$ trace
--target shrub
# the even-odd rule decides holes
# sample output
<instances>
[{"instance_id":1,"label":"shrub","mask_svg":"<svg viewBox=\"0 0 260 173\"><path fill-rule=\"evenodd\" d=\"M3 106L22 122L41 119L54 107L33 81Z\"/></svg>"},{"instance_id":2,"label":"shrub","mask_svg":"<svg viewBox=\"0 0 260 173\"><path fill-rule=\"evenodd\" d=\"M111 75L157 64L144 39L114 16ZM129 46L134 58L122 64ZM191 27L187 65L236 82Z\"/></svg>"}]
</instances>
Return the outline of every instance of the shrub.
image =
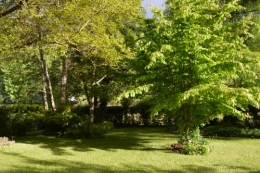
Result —
<instances>
[{"instance_id":1,"label":"shrub","mask_svg":"<svg viewBox=\"0 0 260 173\"><path fill-rule=\"evenodd\" d=\"M182 146L181 152L182 154L193 155L208 155L210 151L210 149L208 145L200 145L192 143L185 145Z\"/></svg>"},{"instance_id":2,"label":"shrub","mask_svg":"<svg viewBox=\"0 0 260 173\"><path fill-rule=\"evenodd\" d=\"M105 123L101 123L95 124L93 126L93 135L96 137L102 137L109 132L114 129L114 126L112 122L103 122Z\"/></svg>"},{"instance_id":3,"label":"shrub","mask_svg":"<svg viewBox=\"0 0 260 173\"><path fill-rule=\"evenodd\" d=\"M171 145L170 148L172 151L184 154L191 155L206 155L208 154L210 150L209 151L208 141L202 138L201 134L200 136L200 132L199 128L195 128L197 129L192 130L187 133L182 133L178 142L178 143Z\"/></svg>"},{"instance_id":4,"label":"shrub","mask_svg":"<svg viewBox=\"0 0 260 173\"><path fill-rule=\"evenodd\" d=\"M81 118L77 115L74 113L72 113L70 107L59 107L55 112L53 111L46 111L45 114L44 118L45 130L46 130L45 132L50 134L57 133L64 134L65 131L72 125L77 123L77 121L81 121Z\"/></svg>"},{"instance_id":5,"label":"shrub","mask_svg":"<svg viewBox=\"0 0 260 173\"><path fill-rule=\"evenodd\" d=\"M12 121L10 114L10 109L8 107L2 106L0 108L0 136L4 136L11 137L12 135L12 128L11 119Z\"/></svg>"},{"instance_id":6,"label":"shrub","mask_svg":"<svg viewBox=\"0 0 260 173\"><path fill-rule=\"evenodd\" d=\"M213 126L209 126L204 128L203 129L203 135L206 136L215 136L232 137L251 137L260 138L260 129L253 129L243 128L231 127Z\"/></svg>"},{"instance_id":7,"label":"shrub","mask_svg":"<svg viewBox=\"0 0 260 173\"><path fill-rule=\"evenodd\" d=\"M88 120L82 120L77 123L76 123L71 126L65 131L64 135L71 138L84 138L88 136L87 129L88 131ZM91 137L103 137L109 132L114 129L113 123L111 122L105 122L103 123L93 124L93 136Z\"/></svg>"},{"instance_id":8,"label":"shrub","mask_svg":"<svg viewBox=\"0 0 260 173\"><path fill-rule=\"evenodd\" d=\"M65 135L68 137L77 139L80 138L85 138L87 136L88 122L86 121L81 121L78 123L72 124L71 127L70 127L66 130Z\"/></svg>"},{"instance_id":9,"label":"shrub","mask_svg":"<svg viewBox=\"0 0 260 173\"><path fill-rule=\"evenodd\" d=\"M241 136L243 137L247 137L260 138L260 129L245 129L247 128L241 130Z\"/></svg>"},{"instance_id":10,"label":"shrub","mask_svg":"<svg viewBox=\"0 0 260 173\"><path fill-rule=\"evenodd\" d=\"M152 108L153 104L154 103L150 100L143 100L141 101L134 106L133 107L134 111L140 114L141 115L140 117L143 124L144 125L150 125L151 123L151 119L150 115L151 111L150 109Z\"/></svg>"},{"instance_id":11,"label":"shrub","mask_svg":"<svg viewBox=\"0 0 260 173\"><path fill-rule=\"evenodd\" d=\"M71 112L72 112L78 115L79 116L85 115L89 114L89 106L85 106L79 105L81 106L76 106L71 108Z\"/></svg>"},{"instance_id":12,"label":"shrub","mask_svg":"<svg viewBox=\"0 0 260 173\"><path fill-rule=\"evenodd\" d=\"M42 121L43 113L43 107L38 105L25 105L21 104L19 105L5 105L0 107L0 134L2 133L9 137L12 135L23 135L28 131L37 130L39 127L40 122Z\"/></svg>"}]
</instances>

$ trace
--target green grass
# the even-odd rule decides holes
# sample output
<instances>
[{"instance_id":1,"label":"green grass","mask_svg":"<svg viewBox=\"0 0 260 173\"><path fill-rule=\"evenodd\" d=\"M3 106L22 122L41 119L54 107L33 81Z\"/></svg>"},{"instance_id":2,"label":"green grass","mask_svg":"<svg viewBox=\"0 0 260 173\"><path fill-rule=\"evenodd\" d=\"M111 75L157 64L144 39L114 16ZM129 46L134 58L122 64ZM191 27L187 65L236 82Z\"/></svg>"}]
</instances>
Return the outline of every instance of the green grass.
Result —
<instances>
[{"instance_id":1,"label":"green grass","mask_svg":"<svg viewBox=\"0 0 260 173\"><path fill-rule=\"evenodd\" d=\"M209 173L213 172L234 173L260 173L260 139L230 138L209 139L213 150L208 156L190 156L173 153L166 149L169 145L177 141L177 137L169 133L164 128L128 128L126 129L117 129L105 138L101 139L91 139L77 140L49 137L37 135L15 138L16 143L12 146L0 149L0 172L13 173L43 173L48 172L67 173L90 173L94 172L101 173L107 173L111 172L120 173L129 172L137 173L141 172L148 173L152 172L161 173Z\"/></svg>"}]
</instances>

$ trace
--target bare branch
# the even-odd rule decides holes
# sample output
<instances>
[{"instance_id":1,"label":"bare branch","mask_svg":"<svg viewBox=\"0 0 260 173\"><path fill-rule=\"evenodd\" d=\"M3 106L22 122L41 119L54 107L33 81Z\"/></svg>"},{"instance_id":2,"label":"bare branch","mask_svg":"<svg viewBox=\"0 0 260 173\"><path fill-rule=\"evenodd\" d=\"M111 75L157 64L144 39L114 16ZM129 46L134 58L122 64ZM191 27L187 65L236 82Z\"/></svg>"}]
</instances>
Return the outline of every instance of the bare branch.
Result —
<instances>
[{"instance_id":1,"label":"bare branch","mask_svg":"<svg viewBox=\"0 0 260 173\"><path fill-rule=\"evenodd\" d=\"M97 85L104 80L107 76L108 75L104 75L101 79L96 82L93 83L92 86Z\"/></svg>"},{"instance_id":2,"label":"bare branch","mask_svg":"<svg viewBox=\"0 0 260 173\"><path fill-rule=\"evenodd\" d=\"M92 19L89 20L83 25L79 31L80 32L86 27L91 20Z\"/></svg>"},{"instance_id":3,"label":"bare branch","mask_svg":"<svg viewBox=\"0 0 260 173\"><path fill-rule=\"evenodd\" d=\"M0 14L0 18L6 16L11 13L21 8L23 4L23 1L20 1L20 2L11 8L1 13ZM27 2L28 0L25 1Z\"/></svg>"}]
</instances>

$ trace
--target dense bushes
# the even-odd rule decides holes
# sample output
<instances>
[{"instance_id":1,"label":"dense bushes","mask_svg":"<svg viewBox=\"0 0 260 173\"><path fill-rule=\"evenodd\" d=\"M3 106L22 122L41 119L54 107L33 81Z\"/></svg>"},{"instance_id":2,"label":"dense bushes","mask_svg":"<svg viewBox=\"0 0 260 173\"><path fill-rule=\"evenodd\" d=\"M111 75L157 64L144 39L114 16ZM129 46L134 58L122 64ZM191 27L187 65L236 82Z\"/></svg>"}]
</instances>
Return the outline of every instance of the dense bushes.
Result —
<instances>
[{"instance_id":1,"label":"dense bushes","mask_svg":"<svg viewBox=\"0 0 260 173\"><path fill-rule=\"evenodd\" d=\"M73 112L72 112L70 107L59 107L55 112L51 111L46 111L45 114L44 119L45 129L45 133L50 134L55 134L60 136L64 136L72 138L84 138L88 136L89 134L87 133L88 127L88 116L84 114L80 116ZM103 122L105 123L101 123L95 124L93 126L93 136L96 137L102 137L107 133L113 129L113 123L109 122Z\"/></svg>"},{"instance_id":2,"label":"dense bushes","mask_svg":"<svg viewBox=\"0 0 260 173\"><path fill-rule=\"evenodd\" d=\"M121 106L108 106L106 109L101 111L105 111L105 115L104 120L106 121L113 122L113 123L116 127L127 126L137 126L141 125L150 126L154 125L155 126L168 124L168 119L164 119L164 117L162 116L150 117L150 110L151 106L150 104L145 102L142 102L138 104L133 106L132 106L127 109ZM78 107L73 107L71 111L79 116L88 114L89 110L89 106L76 106Z\"/></svg>"},{"instance_id":3,"label":"dense bushes","mask_svg":"<svg viewBox=\"0 0 260 173\"><path fill-rule=\"evenodd\" d=\"M114 127L113 123L109 122L104 122L102 123L94 124L93 127L93 135L97 137L102 137L106 134L114 129Z\"/></svg>"},{"instance_id":4,"label":"dense bushes","mask_svg":"<svg viewBox=\"0 0 260 173\"><path fill-rule=\"evenodd\" d=\"M88 127L88 122L86 121L81 121L81 122L74 124L66 129L66 130L63 135L68 137L77 139L78 138L83 138L88 137L87 131ZM93 126L93 133L91 137L103 137L109 132L114 129L113 123L109 122L105 122L101 123L95 124Z\"/></svg>"},{"instance_id":5,"label":"dense bushes","mask_svg":"<svg viewBox=\"0 0 260 173\"><path fill-rule=\"evenodd\" d=\"M7 107L3 106L1 106L0 109L0 137L3 136L11 137L12 135L12 128L11 117L9 113L9 109Z\"/></svg>"},{"instance_id":6,"label":"dense bushes","mask_svg":"<svg viewBox=\"0 0 260 173\"><path fill-rule=\"evenodd\" d=\"M260 129L254 129L244 128L232 127L214 126L207 126L202 129L202 134L205 136L214 137L218 136L227 137L249 137L260 138Z\"/></svg>"},{"instance_id":7,"label":"dense bushes","mask_svg":"<svg viewBox=\"0 0 260 173\"><path fill-rule=\"evenodd\" d=\"M183 134L178 142L178 143L173 144L168 148L174 152L176 152L189 155L207 155L210 151L209 144L207 140L203 139L203 138L200 133L199 129L195 129L186 134L185 135Z\"/></svg>"},{"instance_id":8,"label":"dense bushes","mask_svg":"<svg viewBox=\"0 0 260 173\"><path fill-rule=\"evenodd\" d=\"M13 135L23 135L28 131L39 130L37 129L41 128L43 115L43 107L38 105L4 105L0 107L0 136L9 136L9 137Z\"/></svg>"},{"instance_id":9,"label":"dense bushes","mask_svg":"<svg viewBox=\"0 0 260 173\"><path fill-rule=\"evenodd\" d=\"M87 136L88 121L87 116L87 110L83 107L75 107L72 112L70 107L59 107L55 112L51 111L45 111L42 106L38 105L5 105L0 107L0 136L5 136L9 137L17 135L25 135L26 132L31 131L40 130L44 130L45 134L50 134L61 135L73 138L83 138ZM113 123L108 122L104 123L100 123L93 126L93 133L96 137L100 136L104 136L107 132L113 129Z\"/></svg>"},{"instance_id":10,"label":"dense bushes","mask_svg":"<svg viewBox=\"0 0 260 173\"><path fill-rule=\"evenodd\" d=\"M72 113L70 107L59 107L55 112L53 111L46 111L44 117L43 121L44 123L45 132L48 133L52 134L53 133L62 133L62 134L69 128L73 125L78 123L82 121L82 118L80 117L74 113Z\"/></svg>"},{"instance_id":11,"label":"dense bushes","mask_svg":"<svg viewBox=\"0 0 260 173\"><path fill-rule=\"evenodd\" d=\"M42 130L44 129L46 133L51 134L63 135L74 138L82 138L87 136L88 122L88 114L89 110L88 106L66 107L59 107L57 111L44 111L44 108L40 105L19 105L13 104L15 105L4 105L0 106L0 136L24 135L28 131ZM106 110L105 122L112 122L110 123L101 123L94 125L93 129L96 136L103 136L108 131L112 129L112 123L116 126L157 125L170 125L166 122L174 122L174 120L169 119L165 120L162 113L162 116L150 118L149 111L151 105L146 103L141 103L126 109L120 106L109 106ZM209 126L202 129L202 134L205 136L215 136L238 137L253 137L260 138L260 130L252 128L249 129L244 127L248 124L247 120L243 123L226 116L223 121L216 121L214 126ZM255 121L258 117L254 117Z\"/></svg>"}]
</instances>

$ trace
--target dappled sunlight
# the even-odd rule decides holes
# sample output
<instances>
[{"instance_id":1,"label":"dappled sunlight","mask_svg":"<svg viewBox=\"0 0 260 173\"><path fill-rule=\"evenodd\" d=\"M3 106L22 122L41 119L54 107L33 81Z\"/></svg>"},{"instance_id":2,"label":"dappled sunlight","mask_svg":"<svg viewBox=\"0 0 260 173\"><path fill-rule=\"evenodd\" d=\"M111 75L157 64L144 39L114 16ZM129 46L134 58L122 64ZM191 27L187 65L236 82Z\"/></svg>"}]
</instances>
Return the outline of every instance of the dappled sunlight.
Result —
<instances>
[{"instance_id":1,"label":"dappled sunlight","mask_svg":"<svg viewBox=\"0 0 260 173\"><path fill-rule=\"evenodd\" d=\"M157 145L150 145L151 141L157 140L160 144L161 138L173 138L174 136L169 133L165 133L166 130L164 128L160 129L155 129L151 128L145 129L134 129L128 128L130 129L123 129L123 133L120 129L114 131L109 134L105 138L89 139L76 139L78 140L63 138L57 138L48 136L38 135L34 136L18 137L16 141L19 143L31 144L40 146L42 148L50 150L55 155L70 155L70 150L79 151L93 151L96 149L110 151L121 149L128 150L167 150L167 144Z\"/></svg>"},{"instance_id":2,"label":"dappled sunlight","mask_svg":"<svg viewBox=\"0 0 260 173\"><path fill-rule=\"evenodd\" d=\"M67 173L75 172L79 173L88 172L95 172L102 173L113 172L117 173L130 172L135 172L146 173L155 172L168 173L172 172L177 173L187 173L191 172L196 173L203 173L201 172L210 173L227 172L231 170L238 172L247 172L256 173L260 171L252 169L249 167L244 166L240 166L220 165L216 164L212 166L201 166L194 164L184 164L180 167L176 164L176 168L168 169L167 167L163 168L154 163L142 161L138 163L132 164L128 164L126 159L125 162L120 162L117 160L115 160L117 166L106 164L98 164L93 161L93 163L89 162L85 162L84 160L79 161L75 161L64 159L56 159L48 160L35 157L29 157L21 154L13 153L7 153L12 157L21 159L23 162L16 164L15 168L10 169L12 173L39 172L51 172L64 173L69 172ZM7 167L0 171L1 172L9 172L9 168Z\"/></svg>"},{"instance_id":3,"label":"dappled sunlight","mask_svg":"<svg viewBox=\"0 0 260 173\"><path fill-rule=\"evenodd\" d=\"M100 173L111 172L119 173L128 172L144 173L157 172L168 173L172 172L177 173L205 173L221 173L232 172L230 173L245 172L257 173L258 169L259 145L259 140L241 138L241 140L235 140L209 139L212 147L212 152L207 156L195 156L183 155L167 150L168 145L177 140L177 136L170 133L165 129L155 128L123 128L121 129L116 129L104 138L94 139L77 139L57 138L38 134L34 136L17 137L15 145L1 149L0 152L1 156L0 161L4 166L2 166L0 172L4 172L23 173L27 172L38 173L49 172L66 173L75 172L79 173L88 172L96 172Z\"/></svg>"}]
</instances>

